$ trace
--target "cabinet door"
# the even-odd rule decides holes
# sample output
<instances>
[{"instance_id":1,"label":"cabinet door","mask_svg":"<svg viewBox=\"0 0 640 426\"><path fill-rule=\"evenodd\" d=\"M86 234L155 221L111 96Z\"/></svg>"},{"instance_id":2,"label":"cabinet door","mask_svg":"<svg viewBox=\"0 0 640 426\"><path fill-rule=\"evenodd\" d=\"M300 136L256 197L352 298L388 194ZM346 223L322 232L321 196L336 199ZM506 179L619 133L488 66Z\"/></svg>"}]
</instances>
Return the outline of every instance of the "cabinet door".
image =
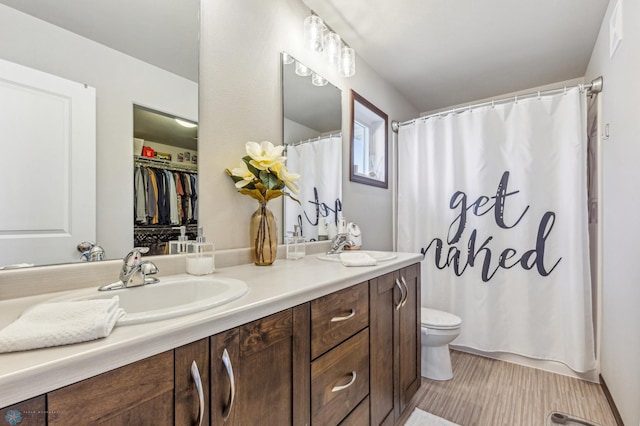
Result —
<instances>
[{"instance_id":1,"label":"cabinet door","mask_svg":"<svg viewBox=\"0 0 640 426\"><path fill-rule=\"evenodd\" d=\"M294 363L296 347L304 351L306 346L306 362L308 366L309 327L308 304L297 308L289 309L217 335L211 338L211 424L264 425L280 426L293 424L294 415L303 420L295 424L308 424L308 407L305 415L304 403L308 405L309 393L308 384L305 391L297 388L309 380L309 367ZM302 327L301 333L306 334L306 344L302 344L298 337L294 338L294 320L302 317L306 318L306 329ZM299 405L294 406L294 401L302 401L302 415ZM306 399L299 396L306 394ZM294 396L294 382L296 391Z\"/></svg>"},{"instance_id":2,"label":"cabinet door","mask_svg":"<svg viewBox=\"0 0 640 426\"><path fill-rule=\"evenodd\" d=\"M47 394L48 425L89 425L102 424L125 425L149 425L174 424L174 351L171 350L51 392Z\"/></svg>"},{"instance_id":3,"label":"cabinet door","mask_svg":"<svg viewBox=\"0 0 640 426\"><path fill-rule=\"evenodd\" d=\"M174 376L175 388L174 397L175 411L174 415L175 425L181 426L204 425L209 425L209 339L206 338L175 349L174 355L175 359L175 367ZM201 387L202 395L198 389L198 382ZM195 363L196 368L192 367Z\"/></svg>"},{"instance_id":4,"label":"cabinet door","mask_svg":"<svg viewBox=\"0 0 640 426\"><path fill-rule=\"evenodd\" d=\"M45 394L37 397L0 409L0 419L11 425L30 426L44 426L47 424L46 403Z\"/></svg>"},{"instance_id":5,"label":"cabinet door","mask_svg":"<svg viewBox=\"0 0 640 426\"><path fill-rule=\"evenodd\" d=\"M400 270L397 276L402 284L406 287L406 295L401 307L397 312L399 316L398 321L398 352L399 397L398 416L404 411L409 401L420 387L421 379L421 332L420 309L420 264L415 264Z\"/></svg>"},{"instance_id":6,"label":"cabinet door","mask_svg":"<svg viewBox=\"0 0 640 426\"><path fill-rule=\"evenodd\" d=\"M395 284L395 273L389 273L370 281L370 360L370 387L371 425L392 425L395 420L395 402L398 398L398 386L396 382L396 358L394 349L396 345L394 338L398 333L398 324L396 310L400 303L402 294L399 287Z\"/></svg>"}]
</instances>

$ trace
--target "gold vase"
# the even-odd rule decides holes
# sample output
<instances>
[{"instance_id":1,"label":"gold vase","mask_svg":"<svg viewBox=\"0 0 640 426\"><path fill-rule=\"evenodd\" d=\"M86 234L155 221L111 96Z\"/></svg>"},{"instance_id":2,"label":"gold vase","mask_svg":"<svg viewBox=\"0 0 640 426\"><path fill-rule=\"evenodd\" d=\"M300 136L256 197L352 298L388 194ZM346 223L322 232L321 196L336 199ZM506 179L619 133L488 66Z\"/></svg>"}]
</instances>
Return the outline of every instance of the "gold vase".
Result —
<instances>
[{"instance_id":1,"label":"gold vase","mask_svg":"<svg viewBox=\"0 0 640 426\"><path fill-rule=\"evenodd\" d=\"M260 207L255 211L251 217L250 224L250 245L252 257L255 264L259 266L266 266L270 265L276 260L277 250L277 227L275 219L272 213L267 207L266 203L260 203Z\"/></svg>"}]
</instances>

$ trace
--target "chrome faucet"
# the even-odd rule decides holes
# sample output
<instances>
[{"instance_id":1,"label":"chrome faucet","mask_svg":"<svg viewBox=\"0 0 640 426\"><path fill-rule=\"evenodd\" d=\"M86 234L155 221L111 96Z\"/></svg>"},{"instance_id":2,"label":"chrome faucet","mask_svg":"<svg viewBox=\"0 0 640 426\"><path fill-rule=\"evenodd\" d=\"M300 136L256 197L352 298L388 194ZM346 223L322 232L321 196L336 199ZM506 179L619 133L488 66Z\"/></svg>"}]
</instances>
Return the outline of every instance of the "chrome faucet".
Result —
<instances>
[{"instance_id":1,"label":"chrome faucet","mask_svg":"<svg viewBox=\"0 0 640 426\"><path fill-rule=\"evenodd\" d=\"M332 242L329 252L328 250L325 254L337 254L343 251L345 247L352 247L356 244L350 239L350 235L347 233L338 233Z\"/></svg>"},{"instance_id":2,"label":"chrome faucet","mask_svg":"<svg viewBox=\"0 0 640 426\"><path fill-rule=\"evenodd\" d=\"M137 247L130 251L123 259L123 265L120 273L119 280L100 286L98 290L104 291L139 286L156 283L160 280L154 277L147 276L155 274L159 271L157 267L152 261L142 261L142 254L149 251L149 247Z\"/></svg>"}]
</instances>

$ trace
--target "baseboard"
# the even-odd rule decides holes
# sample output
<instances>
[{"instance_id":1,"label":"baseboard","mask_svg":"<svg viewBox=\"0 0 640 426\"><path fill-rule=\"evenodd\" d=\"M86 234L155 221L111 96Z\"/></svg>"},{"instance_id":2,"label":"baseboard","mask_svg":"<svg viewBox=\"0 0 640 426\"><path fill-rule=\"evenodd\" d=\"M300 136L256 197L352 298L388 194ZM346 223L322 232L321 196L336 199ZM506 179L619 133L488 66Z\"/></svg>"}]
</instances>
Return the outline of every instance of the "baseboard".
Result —
<instances>
[{"instance_id":1,"label":"baseboard","mask_svg":"<svg viewBox=\"0 0 640 426\"><path fill-rule=\"evenodd\" d=\"M624 426L624 423L619 412L610 392L602 375L600 373L599 377L600 383L608 403L612 411L617 424L617 426Z\"/></svg>"},{"instance_id":2,"label":"baseboard","mask_svg":"<svg viewBox=\"0 0 640 426\"><path fill-rule=\"evenodd\" d=\"M595 369L584 373L579 373L572 370L567 366L559 362L536 359L514 354L502 352L486 352L467 347L458 346L450 344L450 348L460 351L498 360L512 363L567 376L599 384L598 373Z\"/></svg>"}]
</instances>

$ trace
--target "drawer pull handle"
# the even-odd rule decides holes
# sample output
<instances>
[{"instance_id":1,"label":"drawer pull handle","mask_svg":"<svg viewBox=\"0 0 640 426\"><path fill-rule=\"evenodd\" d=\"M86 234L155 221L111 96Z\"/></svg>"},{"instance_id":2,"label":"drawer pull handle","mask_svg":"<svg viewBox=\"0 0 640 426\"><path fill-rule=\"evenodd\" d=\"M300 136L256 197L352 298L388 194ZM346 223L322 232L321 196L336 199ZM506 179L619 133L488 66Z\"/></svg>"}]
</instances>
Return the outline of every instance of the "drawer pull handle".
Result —
<instances>
[{"instance_id":1,"label":"drawer pull handle","mask_svg":"<svg viewBox=\"0 0 640 426\"><path fill-rule=\"evenodd\" d=\"M222 413L224 421L227 421L230 415L234 400L235 396L235 381L232 364L228 353L225 347L222 357L222 361L224 365L229 379L230 385L230 390L227 404Z\"/></svg>"},{"instance_id":2,"label":"drawer pull handle","mask_svg":"<svg viewBox=\"0 0 640 426\"><path fill-rule=\"evenodd\" d=\"M334 386L331 391L332 392L338 392L347 388L354 384L354 383L356 380L356 375L357 377L356 371L352 371L350 374L352 375L352 377L348 384L338 386Z\"/></svg>"},{"instance_id":3,"label":"drawer pull handle","mask_svg":"<svg viewBox=\"0 0 640 426\"><path fill-rule=\"evenodd\" d=\"M355 316L356 313L354 308L350 310L351 312L346 316L337 316L332 318L330 322L338 322L347 320Z\"/></svg>"},{"instance_id":4,"label":"drawer pull handle","mask_svg":"<svg viewBox=\"0 0 640 426\"><path fill-rule=\"evenodd\" d=\"M401 305L403 307L405 306L408 298L409 289L404 276L402 276L401 279L401 281L405 289L405 295Z\"/></svg>"},{"instance_id":5,"label":"drawer pull handle","mask_svg":"<svg viewBox=\"0 0 640 426\"><path fill-rule=\"evenodd\" d=\"M396 305L394 309L398 310L403 306L402 304L405 299L406 296L404 288L400 282L400 281L397 277L395 280L395 285L399 288L401 295L400 299Z\"/></svg>"},{"instance_id":6,"label":"drawer pull handle","mask_svg":"<svg viewBox=\"0 0 640 426\"><path fill-rule=\"evenodd\" d=\"M201 426L204 416L205 404L202 383L199 371L197 365L196 361L194 360L191 366L191 375L194 381L198 394L199 404L199 408L197 421L197 425Z\"/></svg>"}]
</instances>

